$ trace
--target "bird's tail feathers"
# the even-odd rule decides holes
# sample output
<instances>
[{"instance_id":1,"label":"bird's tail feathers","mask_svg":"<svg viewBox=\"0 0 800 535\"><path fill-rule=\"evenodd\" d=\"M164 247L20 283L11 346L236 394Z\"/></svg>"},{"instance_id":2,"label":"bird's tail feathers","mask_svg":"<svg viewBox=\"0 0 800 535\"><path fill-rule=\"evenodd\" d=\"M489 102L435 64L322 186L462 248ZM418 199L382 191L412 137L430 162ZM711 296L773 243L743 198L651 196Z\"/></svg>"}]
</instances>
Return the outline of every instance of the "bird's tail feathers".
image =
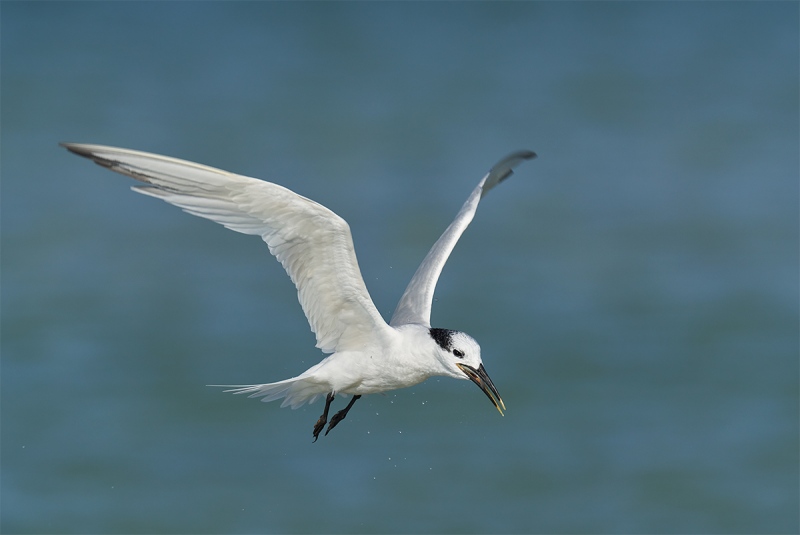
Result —
<instances>
[{"instance_id":1,"label":"bird's tail feathers","mask_svg":"<svg viewBox=\"0 0 800 535\"><path fill-rule=\"evenodd\" d=\"M294 410L307 402L311 404L321 395L326 393L324 386L318 383L309 381L307 377L296 377L274 383L247 385L207 385L207 386L227 388L224 392L236 394L247 394L251 398L261 397L263 402L268 402L285 398L280 407L290 406Z\"/></svg>"}]
</instances>

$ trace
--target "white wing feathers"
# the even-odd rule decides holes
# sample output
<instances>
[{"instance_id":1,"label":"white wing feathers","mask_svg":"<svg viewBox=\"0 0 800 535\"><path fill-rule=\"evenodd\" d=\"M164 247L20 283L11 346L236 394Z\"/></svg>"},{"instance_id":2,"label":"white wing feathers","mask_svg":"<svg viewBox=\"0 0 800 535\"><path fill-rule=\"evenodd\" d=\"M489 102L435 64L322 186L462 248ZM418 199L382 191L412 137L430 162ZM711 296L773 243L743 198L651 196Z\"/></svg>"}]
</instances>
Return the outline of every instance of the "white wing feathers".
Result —
<instances>
[{"instance_id":1,"label":"white wing feathers","mask_svg":"<svg viewBox=\"0 0 800 535\"><path fill-rule=\"evenodd\" d=\"M217 222L234 231L261 236L268 245L271 253L280 261L297 288L301 305L317 338L317 347L326 353L351 349L357 349L376 341L374 337L385 335L389 328L373 304L360 273L348 224L333 212L319 204L278 185L186 161L137 151L96 145L62 144L70 151L93 160L100 165L149 184L133 187L135 191L158 198L177 206L189 213Z\"/></svg>"},{"instance_id":2,"label":"white wing feathers","mask_svg":"<svg viewBox=\"0 0 800 535\"><path fill-rule=\"evenodd\" d=\"M453 221L433 246L420 265L409 283L396 308L390 323L394 327L406 324L415 323L430 327L430 317L435 287L443 267L458 240L473 218L480 200L494 187L513 173L513 168L522 162L537 157L533 151L518 151L507 156L494 165L482 179L462 207Z\"/></svg>"}]
</instances>

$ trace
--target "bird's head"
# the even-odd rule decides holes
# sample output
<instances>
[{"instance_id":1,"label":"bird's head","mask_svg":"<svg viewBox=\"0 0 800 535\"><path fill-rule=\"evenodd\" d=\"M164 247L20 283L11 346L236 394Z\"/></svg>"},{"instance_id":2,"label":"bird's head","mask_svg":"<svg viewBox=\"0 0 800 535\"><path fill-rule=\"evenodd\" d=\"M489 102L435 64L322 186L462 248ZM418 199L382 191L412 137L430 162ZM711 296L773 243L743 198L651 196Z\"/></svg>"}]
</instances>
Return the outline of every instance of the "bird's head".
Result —
<instances>
[{"instance_id":1,"label":"bird's head","mask_svg":"<svg viewBox=\"0 0 800 535\"><path fill-rule=\"evenodd\" d=\"M505 409L503 401L485 370L481 359L480 346L472 337L463 332L446 329L432 328L428 331L436 346L437 356L445 370L445 374L454 378L471 380L483 391L500 413L502 416Z\"/></svg>"}]
</instances>

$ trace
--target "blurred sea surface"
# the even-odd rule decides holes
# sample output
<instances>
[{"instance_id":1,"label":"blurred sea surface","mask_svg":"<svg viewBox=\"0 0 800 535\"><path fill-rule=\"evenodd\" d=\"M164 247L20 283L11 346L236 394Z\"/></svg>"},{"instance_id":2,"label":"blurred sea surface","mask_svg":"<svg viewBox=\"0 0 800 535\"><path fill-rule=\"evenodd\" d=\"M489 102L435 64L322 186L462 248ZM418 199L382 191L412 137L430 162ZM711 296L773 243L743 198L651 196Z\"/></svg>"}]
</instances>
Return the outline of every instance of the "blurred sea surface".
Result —
<instances>
[{"instance_id":1,"label":"blurred sea surface","mask_svg":"<svg viewBox=\"0 0 800 535\"><path fill-rule=\"evenodd\" d=\"M3 2L0 6L2 77L2 533L798 533L798 3L792 2L641 3L363 3ZM503 419L471 382L435 378L413 388L362 398L335 431L312 445L311 429L323 406L319 403L293 411L222 393L204 385L270 382L297 375L321 358L288 278L260 240L229 231L127 190L133 182L76 158L56 145L63 141L116 145L174 156L279 183L332 209L350 222L366 286L387 320L417 265L486 170L509 151L526 148L540 154L486 198L441 275L433 311L433 325L467 331L481 343L484 361L509 410Z\"/></svg>"}]
</instances>

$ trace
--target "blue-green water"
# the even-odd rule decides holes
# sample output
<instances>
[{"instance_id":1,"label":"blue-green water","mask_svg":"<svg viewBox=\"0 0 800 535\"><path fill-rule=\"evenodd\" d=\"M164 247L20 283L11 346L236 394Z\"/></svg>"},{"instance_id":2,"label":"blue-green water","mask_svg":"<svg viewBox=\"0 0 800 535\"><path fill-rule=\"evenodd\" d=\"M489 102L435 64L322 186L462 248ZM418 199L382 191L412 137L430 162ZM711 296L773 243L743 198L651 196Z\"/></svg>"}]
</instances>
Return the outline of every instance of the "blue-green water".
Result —
<instances>
[{"instance_id":1,"label":"blue-green water","mask_svg":"<svg viewBox=\"0 0 800 535\"><path fill-rule=\"evenodd\" d=\"M798 6L795 2L643 3L2 3L2 533L794 533L798 532ZM541 156L488 196L444 271L433 312L434 325L467 330L482 344L485 363L509 409L503 419L469 381L432 380L411 389L361 399L338 429L312 445L311 429L322 408L319 403L295 411L221 393L205 384L268 382L298 374L320 358L290 282L259 239L236 234L128 190L131 181L66 153L58 141L102 143L158 152L272 180L325 204L350 221L364 278L379 309L388 317L419 261L488 167L509 151L529 147Z\"/></svg>"}]
</instances>

